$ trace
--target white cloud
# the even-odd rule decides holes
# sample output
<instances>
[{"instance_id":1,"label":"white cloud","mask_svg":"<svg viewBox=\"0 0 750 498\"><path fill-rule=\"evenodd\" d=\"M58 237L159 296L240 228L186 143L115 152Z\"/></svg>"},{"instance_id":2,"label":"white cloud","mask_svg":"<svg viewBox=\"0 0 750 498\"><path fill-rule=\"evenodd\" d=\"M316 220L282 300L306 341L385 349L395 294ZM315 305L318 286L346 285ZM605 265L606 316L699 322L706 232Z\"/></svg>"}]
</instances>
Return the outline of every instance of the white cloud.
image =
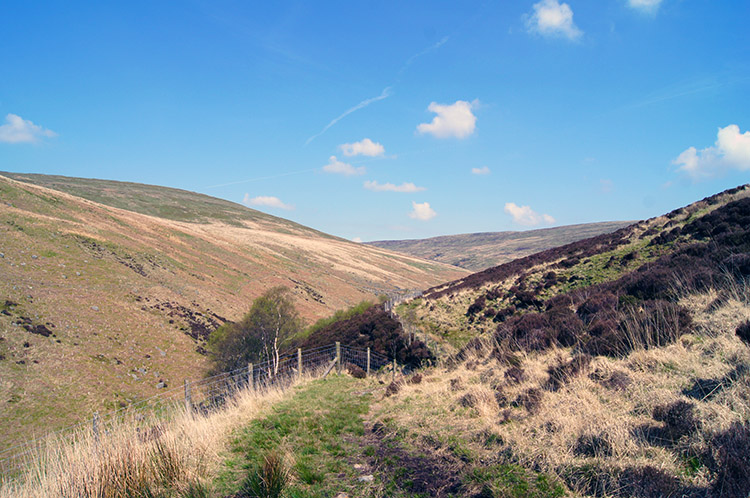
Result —
<instances>
[{"instance_id":1,"label":"white cloud","mask_svg":"<svg viewBox=\"0 0 750 498\"><path fill-rule=\"evenodd\" d=\"M328 164L323 167L323 171L329 173L338 174L342 174L346 176L361 175L365 173L366 171L365 167L355 167L350 164L339 161L335 156L330 156Z\"/></svg>"},{"instance_id":2,"label":"white cloud","mask_svg":"<svg viewBox=\"0 0 750 498\"><path fill-rule=\"evenodd\" d=\"M476 167L471 169L471 173L475 175L489 175L491 171L490 170L487 166L484 166L480 168L476 168Z\"/></svg>"},{"instance_id":3,"label":"white cloud","mask_svg":"<svg viewBox=\"0 0 750 498\"><path fill-rule=\"evenodd\" d=\"M361 244L364 241L359 237L354 237L352 240L352 242L359 243Z\"/></svg>"},{"instance_id":4,"label":"white cloud","mask_svg":"<svg viewBox=\"0 0 750 498\"><path fill-rule=\"evenodd\" d=\"M639 10L643 12L655 12L658 8L662 0L628 0L628 5L632 8Z\"/></svg>"},{"instance_id":5,"label":"white cloud","mask_svg":"<svg viewBox=\"0 0 750 498\"><path fill-rule=\"evenodd\" d=\"M261 206L281 209L286 210L293 210L294 206L287 204L283 203L279 198L272 196L263 196L251 197L249 193L246 193L243 200L243 204L250 206Z\"/></svg>"},{"instance_id":6,"label":"white cloud","mask_svg":"<svg viewBox=\"0 0 750 498\"><path fill-rule=\"evenodd\" d=\"M384 147L379 143L374 142L368 138L366 138L358 142L343 144L339 146L339 147L345 156L353 156L362 155L372 157L382 156L385 152Z\"/></svg>"},{"instance_id":7,"label":"white cloud","mask_svg":"<svg viewBox=\"0 0 750 498\"><path fill-rule=\"evenodd\" d=\"M511 202L505 204L504 211L512 216L513 221L521 225L530 226L534 226L542 224L546 224L550 225L555 223L555 219L551 216L547 214L540 214L534 211L528 206L519 206Z\"/></svg>"},{"instance_id":8,"label":"white cloud","mask_svg":"<svg viewBox=\"0 0 750 498\"><path fill-rule=\"evenodd\" d=\"M750 131L741 134L738 125L732 124L718 130L717 139L714 145L698 151L695 147L691 147L682 152L672 163L679 166L678 170L697 180L713 177L723 173L728 170L750 171Z\"/></svg>"},{"instance_id":9,"label":"white cloud","mask_svg":"<svg viewBox=\"0 0 750 498\"><path fill-rule=\"evenodd\" d=\"M24 143L35 142L44 137L52 138L58 136L55 132L45 129L29 120L25 120L17 115L9 113L5 116L6 124L0 125L0 142L11 143Z\"/></svg>"},{"instance_id":10,"label":"white cloud","mask_svg":"<svg viewBox=\"0 0 750 498\"><path fill-rule=\"evenodd\" d=\"M364 181L364 188L376 192L382 192L386 191L404 193L412 193L426 190L426 187L417 187L414 183L408 182L402 183L401 185L397 185L390 183L380 184L376 181Z\"/></svg>"},{"instance_id":11,"label":"white cloud","mask_svg":"<svg viewBox=\"0 0 750 498\"><path fill-rule=\"evenodd\" d=\"M543 0L533 5L534 12L531 16L526 16L526 25L529 32L540 34L544 36L563 37L573 40L578 39L583 33L575 24L573 20L573 11L567 3L561 3L557 0Z\"/></svg>"},{"instance_id":12,"label":"white cloud","mask_svg":"<svg viewBox=\"0 0 750 498\"><path fill-rule=\"evenodd\" d=\"M437 214L430 206L429 202L425 202L420 204L412 201L413 210L409 214L410 218L419 220L423 221L427 221L435 217Z\"/></svg>"},{"instance_id":13,"label":"white cloud","mask_svg":"<svg viewBox=\"0 0 750 498\"><path fill-rule=\"evenodd\" d=\"M470 102L460 100L451 105L445 105L432 102L428 108L429 111L437 114L433 119L431 123L423 123L418 125L417 130L420 134L430 133L437 138L463 138L467 137L473 133L476 127L476 116L470 111L478 105L478 100Z\"/></svg>"}]
</instances>

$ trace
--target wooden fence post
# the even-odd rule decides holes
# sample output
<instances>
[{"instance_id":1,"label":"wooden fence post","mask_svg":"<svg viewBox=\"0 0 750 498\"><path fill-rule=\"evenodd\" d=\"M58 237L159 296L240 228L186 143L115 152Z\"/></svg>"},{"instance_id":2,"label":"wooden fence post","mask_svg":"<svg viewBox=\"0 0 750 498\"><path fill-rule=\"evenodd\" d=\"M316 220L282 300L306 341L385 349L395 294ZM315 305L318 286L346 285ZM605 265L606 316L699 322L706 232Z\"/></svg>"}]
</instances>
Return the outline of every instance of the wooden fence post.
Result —
<instances>
[{"instance_id":1,"label":"wooden fence post","mask_svg":"<svg viewBox=\"0 0 750 498\"><path fill-rule=\"evenodd\" d=\"M185 400L184 398L186 412L192 413L191 390L190 386L190 382L187 378L184 381L184 394Z\"/></svg>"},{"instance_id":2,"label":"wooden fence post","mask_svg":"<svg viewBox=\"0 0 750 498\"><path fill-rule=\"evenodd\" d=\"M335 345L336 349L336 366L337 374L341 374L341 353L340 342L336 341Z\"/></svg>"},{"instance_id":3,"label":"wooden fence post","mask_svg":"<svg viewBox=\"0 0 750 498\"><path fill-rule=\"evenodd\" d=\"M298 376L301 380L302 374L302 352L301 348L298 348L297 353Z\"/></svg>"},{"instance_id":4,"label":"wooden fence post","mask_svg":"<svg viewBox=\"0 0 750 498\"><path fill-rule=\"evenodd\" d=\"M249 361L248 366L248 385L251 390L255 390L254 374L253 363Z\"/></svg>"},{"instance_id":5,"label":"wooden fence post","mask_svg":"<svg viewBox=\"0 0 750 498\"><path fill-rule=\"evenodd\" d=\"M369 346L367 349L367 353L366 372L366 376L368 377L370 376L371 356L371 351Z\"/></svg>"}]
</instances>

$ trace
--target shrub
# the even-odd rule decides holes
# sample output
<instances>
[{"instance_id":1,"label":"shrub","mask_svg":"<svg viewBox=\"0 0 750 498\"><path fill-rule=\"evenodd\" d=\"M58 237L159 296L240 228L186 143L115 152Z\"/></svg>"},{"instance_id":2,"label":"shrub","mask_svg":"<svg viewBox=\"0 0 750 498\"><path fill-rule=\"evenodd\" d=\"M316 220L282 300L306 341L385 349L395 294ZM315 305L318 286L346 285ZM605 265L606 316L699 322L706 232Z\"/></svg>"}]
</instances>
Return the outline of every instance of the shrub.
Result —
<instances>
[{"instance_id":1,"label":"shrub","mask_svg":"<svg viewBox=\"0 0 750 498\"><path fill-rule=\"evenodd\" d=\"M513 366L504 372L504 377L509 383L513 383L517 384L522 382L527 379L524 370L517 366Z\"/></svg>"},{"instance_id":2,"label":"shrub","mask_svg":"<svg viewBox=\"0 0 750 498\"><path fill-rule=\"evenodd\" d=\"M385 394L386 397L389 397L398 393L399 392L401 387L400 385L401 384L394 381L389 384L386 389Z\"/></svg>"},{"instance_id":3,"label":"shrub","mask_svg":"<svg viewBox=\"0 0 750 498\"><path fill-rule=\"evenodd\" d=\"M347 370L350 375L355 378L360 379L366 378L366 373L363 369L358 366L350 363L346 365Z\"/></svg>"},{"instance_id":4,"label":"shrub","mask_svg":"<svg viewBox=\"0 0 750 498\"><path fill-rule=\"evenodd\" d=\"M466 314L467 317L472 317L476 314L482 311L485 307L486 303L486 299L485 295L481 295L468 307Z\"/></svg>"},{"instance_id":5,"label":"shrub","mask_svg":"<svg viewBox=\"0 0 750 498\"><path fill-rule=\"evenodd\" d=\"M750 347L750 320L747 320L742 324L738 326L736 330L736 334L742 342L746 345Z\"/></svg>"},{"instance_id":6,"label":"shrub","mask_svg":"<svg viewBox=\"0 0 750 498\"><path fill-rule=\"evenodd\" d=\"M363 311L356 313L349 317L332 322L318 329L312 334L300 341L296 346L305 349L327 346L337 341L350 346L363 349L369 347L375 352L388 356L396 358L399 363L409 368L415 368L427 361L434 360L434 357L425 344L420 340L414 340L409 344L400 323L389 315L381 306L373 305Z\"/></svg>"},{"instance_id":7,"label":"shrub","mask_svg":"<svg viewBox=\"0 0 750 498\"><path fill-rule=\"evenodd\" d=\"M579 437L573 450L575 455L587 457L608 457L612 456L612 445L604 435L594 434L584 434Z\"/></svg>"},{"instance_id":8,"label":"shrub","mask_svg":"<svg viewBox=\"0 0 750 498\"><path fill-rule=\"evenodd\" d=\"M618 302L617 296L610 292L604 292L595 294L578 307L577 313L581 320L586 323L589 323L596 317L609 314L613 312Z\"/></svg>"},{"instance_id":9,"label":"shrub","mask_svg":"<svg viewBox=\"0 0 750 498\"><path fill-rule=\"evenodd\" d=\"M731 497L748 496L750 492L750 447L750 422L746 421L742 423L736 421L726 430L715 435L710 446L712 453L708 459L709 467L717 474L713 487L714 495L718 497Z\"/></svg>"},{"instance_id":10,"label":"shrub","mask_svg":"<svg viewBox=\"0 0 750 498\"><path fill-rule=\"evenodd\" d=\"M478 401L476 396L472 393L467 393L459 398L458 403L460 406L468 408L476 406Z\"/></svg>"},{"instance_id":11,"label":"shrub","mask_svg":"<svg viewBox=\"0 0 750 498\"><path fill-rule=\"evenodd\" d=\"M421 374L420 373L416 373L410 377L407 382L410 384L419 384L421 383L423 378Z\"/></svg>"},{"instance_id":12,"label":"shrub","mask_svg":"<svg viewBox=\"0 0 750 498\"><path fill-rule=\"evenodd\" d=\"M696 419L694 415L694 404L679 400L667 405L662 405L655 407L652 413L652 417L656 420L665 423L664 429L661 432L662 439L669 443L674 443L682 437L689 435L698 430L700 426L700 420Z\"/></svg>"},{"instance_id":13,"label":"shrub","mask_svg":"<svg viewBox=\"0 0 750 498\"><path fill-rule=\"evenodd\" d=\"M522 393L515 401L514 404L525 408L530 414L534 414L538 412L543 398L543 391L536 388L531 388Z\"/></svg>"},{"instance_id":14,"label":"shrub","mask_svg":"<svg viewBox=\"0 0 750 498\"><path fill-rule=\"evenodd\" d=\"M549 378L546 385L549 390L555 391L567 383L571 379L588 367L592 359L591 355L585 354L578 354L568 362L562 362L555 366L550 366L548 369Z\"/></svg>"},{"instance_id":15,"label":"shrub","mask_svg":"<svg viewBox=\"0 0 750 498\"><path fill-rule=\"evenodd\" d=\"M618 495L631 497L644 498L664 497L675 496L680 487L679 479L663 471L652 466L645 466L643 467L628 467L623 470L618 479L619 488Z\"/></svg>"},{"instance_id":16,"label":"shrub","mask_svg":"<svg viewBox=\"0 0 750 498\"><path fill-rule=\"evenodd\" d=\"M556 307L548 310L547 314L549 318L549 324L550 328L556 331L557 342L564 347L568 347L576 345L580 340L585 328L583 321L567 307Z\"/></svg>"},{"instance_id":17,"label":"shrub","mask_svg":"<svg viewBox=\"0 0 750 498\"><path fill-rule=\"evenodd\" d=\"M632 382L631 377L625 372L618 370L614 370L608 377L600 379L596 379L605 387L612 390L621 391L625 390Z\"/></svg>"}]
</instances>

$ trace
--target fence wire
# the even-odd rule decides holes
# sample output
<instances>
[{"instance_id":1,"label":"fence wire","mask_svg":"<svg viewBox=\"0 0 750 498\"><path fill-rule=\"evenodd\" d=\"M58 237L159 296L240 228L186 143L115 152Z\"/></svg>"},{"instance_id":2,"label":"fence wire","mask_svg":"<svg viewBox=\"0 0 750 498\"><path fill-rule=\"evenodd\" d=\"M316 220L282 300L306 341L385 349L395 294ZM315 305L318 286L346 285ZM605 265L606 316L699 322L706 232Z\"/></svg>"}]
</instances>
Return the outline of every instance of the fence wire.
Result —
<instances>
[{"instance_id":1,"label":"fence wire","mask_svg":"<svg viewBox=\"0 0 750 498\"><path fill-rule=\"evenodd\" d=\"M92 437L104 437L118 425L126 421L136 423L143 422L143 426L136 429L147 431L155 418L164 421L175 414L181 404L199 414L207 414L221 407L242 389L286 388L301 374L319 375L337 358L337 344L301 351L301 373L299 353L295 351L280 355L278 361L266 361L191 382L164 390L157 394L101 416L97 414L91 419L51 432L44 436L0 450L0 484L12 479L30 465L32 460L42 454L47 443L63 440L71 445ZM370 350L368 366L368 350L344 345L339 345L340 356L338 364L343 370L352 365L374 373L393 362L387 356Z\"/></svg>"}]
</instances>

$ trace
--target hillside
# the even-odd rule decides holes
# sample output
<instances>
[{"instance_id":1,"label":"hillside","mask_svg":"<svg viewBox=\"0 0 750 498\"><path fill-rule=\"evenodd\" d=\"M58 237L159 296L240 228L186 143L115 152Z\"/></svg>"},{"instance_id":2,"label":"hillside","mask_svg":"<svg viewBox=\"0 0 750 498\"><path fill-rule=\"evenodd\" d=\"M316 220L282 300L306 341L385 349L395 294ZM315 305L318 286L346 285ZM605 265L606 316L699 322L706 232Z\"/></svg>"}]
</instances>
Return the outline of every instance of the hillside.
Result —
<instances>
[{"instance_id":1,"label":"hillside","mask_svg":"<svg viewBox=\"0 0 750 498\"><path fill-rule=\"evenodd\" d=\"M582 496L653 497L663 496L736 497L750 494L750 463L747 458L750 428L750 188L747 184L707 198L667 214L616 231L523 258L432 289L397 309L402 318L426 331L445 361L444 366L423 373L428 385L403 384L398 395L384 401L379 413L389 420L389 431L413 431L413 452L445 451L460 485L485 482L487 496L503 496L537 480L540 471L549 485L539 496L561 496L553 490L555 482Z\"/></svg>"},{"instance_id":2,"label":"hillside","mask_svg":"<svg viewBox=\"0 0 750 498\"><path fill-rule=\"evenodd\" d=\"M750 298L750 186L742 186L615 232L544 252L432 288L421 297L398 305L398 320L382 306L358 306L320 322L304 344L318 355L322 345L336 339L379 350L399 345L404 373L385 369L366 379L362 370L346 364L349 374L332 372L325 380L298 379L289 390L241 391L234 401L201 417L185 416L182 407L172 421L160 423L145 438L137 417L100 441L84 436L75 451L59 450L60 459L37 458L22 487L0 487L1 496L74 496L93 489L157 496L252 496L260 481L276 476L288 496L470 496L475 498L588 496L653 498L660 497L730 498L750 496ZM400 322L411 322L428 334L431 352L419 340L406 344ZM363 361L365 356L344 356L344 362ZM421 370L411 371L423 359Z\"/></svg>"},{"instance_id":3,"label":"hillside","mask_svg":"<svg viewBox=\"0 0 750 498\"><path fill-rule=\"evenodd\" d=\"M606 233L611 233L633 222L609 222L591 223L523 231L489 232L434 237L425 239L374 241L367 244L429 260L442 262L476 272L542 251Z\"/></svg>"},{"instance_id":4,"label":"hillside","mask_svg":"<svg viewBox=\"0 0 750 498\"><path fill-rule=\"evenodd\" d=\"M106 411L155 394L166 386L177 386L186 378L200 378L208 365L202 348L209 332L226 320L237 319L248 310L253 299L271 287L281 285L291 288L298 308L307 323L380 294L431 286L463 275L463 270L350 242L236 204L185 191L135 184L34 175L0 174L0 423L2 444L60 427L98 411Z\"/></svg>"},{"instance_id":5,"label":"hillside","mask_svg":"<svg viewBox=\"0 0 750 498\"><path fill-rule=\"evenodd\" d=\"M470 338L493 333L507 320L512 323L531 313L565 305L575 307L591 294L593 286L608 295L609 308L618 304L617 298L638 303L643 300L666 299L672 295L670 288L677 286L719 286L722 275L747 270L747 244L742 238L747 228L744 210L750 196L750 187L742 186L705 199L662 216L639 222L613 232L534 254L430 289L424 293L424 299L411 302L408 308L426 328L441 331L437 339L450 350L465 344Z\"/></svg>"}]
</instances>

